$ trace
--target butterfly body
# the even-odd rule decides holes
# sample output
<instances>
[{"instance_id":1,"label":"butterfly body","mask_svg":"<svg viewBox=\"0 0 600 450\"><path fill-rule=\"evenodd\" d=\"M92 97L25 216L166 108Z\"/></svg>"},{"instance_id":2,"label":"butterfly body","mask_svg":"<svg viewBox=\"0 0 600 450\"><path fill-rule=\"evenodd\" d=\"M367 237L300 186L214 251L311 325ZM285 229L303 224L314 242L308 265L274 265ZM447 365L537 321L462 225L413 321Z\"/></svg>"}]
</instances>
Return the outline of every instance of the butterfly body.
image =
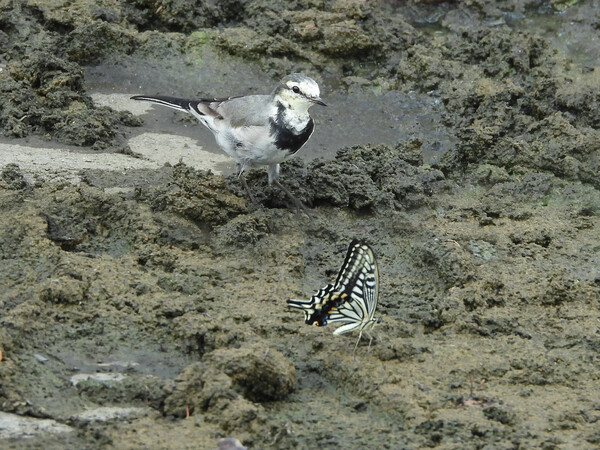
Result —
<instances>
[{"instance_id":1,"label":"butterfly body","mask_svg":"<svg viewBox=\"0 0 600 450\"><path fill-rule=\"evenodd\" d=\"M365 328L373 326L381 320L373 317L377 305L378 295L378 267L373 251L367 244L354 239L350 244L344 261L335 282L326 286L313 295L309 301L293 300L288 300L289 307L302 310L305 315L305 322L310 325L321 326L337 322L345 324L335 330L333 334L338 335L348 333L356 329L360 330L359 341Z\"/></svg>"}]
</instances>

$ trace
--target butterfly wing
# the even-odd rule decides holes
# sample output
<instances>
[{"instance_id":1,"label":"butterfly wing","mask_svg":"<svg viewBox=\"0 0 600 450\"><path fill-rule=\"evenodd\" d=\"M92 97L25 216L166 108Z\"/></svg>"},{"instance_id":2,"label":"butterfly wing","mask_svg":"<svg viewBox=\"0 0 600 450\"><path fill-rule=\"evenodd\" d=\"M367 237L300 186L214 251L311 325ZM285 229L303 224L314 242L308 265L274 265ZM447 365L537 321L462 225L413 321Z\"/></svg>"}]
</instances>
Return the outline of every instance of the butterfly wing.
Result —
<instances>
[{"instance_id":1,"label":"butterfly wing","mask_svg":"<svg viewBox=\"0 0 600 450\"><path fill-rule=\"evenodd\" d=\"M377 304L378 286L378 269L373 252L369 246L355 239L350 244L341 268L334 284L329 284L312 296L310 301L288 300L288 305L293 308L304 310L306 323L321 326L336 322L347 323L336 330L333 334L343 334L349 332L358 327L362 328L373 319L373 315Z\"/></svg>"},{"instance_id":2,"label":"butterfly wing","mask_svg":"<svg viewBox=\"0 0 600 450\"><path fill-rule=\"evenodd\" d=\"M289 307L302 310L305 315L305 322L312 325L321 326L326 325L329 315L329 311L337 302L339 295L334 289L334 285L329 284L318 291L309 301L293 300L288 300L287 302Z\"/></svg>"},{"instance_id":3,"label":"butterfly wing","mask_svg":"<svg viewBox=\"0 0 600 450\"><path fill-rule=\"evenodd\" d=\"M349 247L345 262L336 281L335 288L341 291L346 300L335 309L330 312L329 323L342 322L347 323L335 330L334 334L345 334L356 328L363 328L367 323L371 322L377 305L378 295L378 266L373 251L368 245L357 240L353 240Z\"/></svg>"}]
</instances>

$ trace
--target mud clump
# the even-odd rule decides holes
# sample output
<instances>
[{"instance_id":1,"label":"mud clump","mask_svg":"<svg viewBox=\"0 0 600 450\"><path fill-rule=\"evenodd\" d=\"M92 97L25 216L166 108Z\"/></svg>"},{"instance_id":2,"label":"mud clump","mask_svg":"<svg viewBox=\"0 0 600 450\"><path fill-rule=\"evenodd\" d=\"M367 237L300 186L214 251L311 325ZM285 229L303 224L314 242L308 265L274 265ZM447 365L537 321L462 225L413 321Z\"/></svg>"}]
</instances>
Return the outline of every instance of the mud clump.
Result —
<instances>
[{"instance_id":1,"label":"mud clump","mask_svg":"<svg viewBox=\"0 0 600 450\"><path fill-rule=\"evenodd\" d=\"M407 210L433 204L433 192L444 190L448 187L443 173L439 170L423 165L420 149L421 143L416 140L405 143L400 143L393 147L384 145L347 148L340 150L333 161L314 160L304 169L301 162L292 160L283 165L282 182L303 201L309 205L345 207L351 210L365 213L380 212L392 209ZM285 194L274 188L267 187L262 174L251 174L249 178L254 189L258 191L257 199L267 205L281 207L285 205L287 200Z\"/></svg>"},{"instance_id":2,"label":"mud clump","mask_svg":"<svg viewBox=\"0 0 600 450\"><path fill-rule=\"evenodd\" d=\"M85 297L86 287L86 283L68 276L65 276L49 280L41 286L39 297L42 302L49 302L57 304L76 304L81 302Z\"/></svg>"},{"instance_id":3,"label":"mud clump","mask_svg":"<svg viewBox=\"0 0 600 450\"><path fill-rule=\"evenodd\" d=\"M290 9L275 4L271 5L267 14L249 9L242 21L247 27L224 28L218 35L218 45L232 53L250 58L261 58L293 54L296 58L312 60L314 64L320 65L325 63L327 58L357 58L361 57L370 59L385 48L389 48L391 42L374 32L376 19L370 6L364 3L353 2L339 3L320 8L298 10Z\"/></svg>"},{"instance_id":4,"label":"mud clump","mask_svg":"<svg viewBox=\"0 0 600 450\"><path fill-rule=\"evenodd\" d=\"M333 163L315 163L308 168L311 175L309 184L313 191L313 204L331 204L337 206L347 206L351 209L359 211L373 211L379 209L410 209L427 205L432 193L441 188L445 177L440 171L423 165L420 149L421 143L416 140L405 143L399 143L395 147L383 146L370 146L340 150ZM335 180L335 185L330 180Z\"/></svg>"},{"instance_id":5,"label":"mud clump","mask_svg":"<svg viewBox=\"0 0 600 450\"><path fill-rule=\"evenodd\" d=\"M444 282L448 288L454 286L463 286L474 277L474 269L471 257L461 246L451 239L444 239L437 236L419 249L423 262L428 266L436 269L440 277Z\"/></svg>"},{"instance_id":6,"label":"mud clump","mask_svg":"<svg viewBox=\"0 0 600 450\"><path fill-rule=\"evenodd\" d=\"M17 164L6 164L2 169L0 176L2 186L8 189L13 190L19 190L27 188L29 185L25 177Z\"/></svg>"},{"instance_id":7,"label":"mud clump","mask_svg":"<svg viewBox=\"0 0 600 450\"><path fill-rule=\"evenodd\" d=\"M241 215L234 218L219 228L216 233L218 242L226 247L241 247L256 244L261 238L266 237L270 231L269 219L265 216L259 213L252 215Z\"/></svg>"},{"instance_id":8,"label":"mud clump","mask_svg":"<svg viewBox=\"0 0 600 450\"><path fill-rule=\"evenodd\" d=\"M127 55L133 53L136 47L139 43L136 35L129 31L115 24L102 21L95 21L95 22L83 24L74 29L69 35L69 41L66 55L70 61L84 65L99 63L103 61L116 53Z\"/></svg>"},{"instance_id":9,"label":"mud clump","mask_svg":"<svg viewBox=\"0 0 600 450\"><path fill-rule=\"evenodd\" d=\"M203 414L209 421L218 423L224 431L241 430L249 430L265 421L265 410L257 402L270 401L285 398L296 386L296 373L293 365L280 352L263 345L246 345L236 349L232 348L217 349L204 355L201 362L190 365L176 378L174 386L165 399L164 413L182 418L187 414Z\"/></svg>"},{"instance_id":10,"label":"mud clump","mask_svg":"<svg viewBox=\"0 0 600 450\"><path fill-rule=\"evenodd\" d=\"M166 397L164 410L166 414L182 418L189 414L202 414L208 422L217 422L223 431L240 430L249 431L263 419L262 410L235 392L229 377L221 372L208 369L203 365L199 363L185 369L175 380L175 386L172 392Z\"/></svg>"},{"instance_id":11,"label":"mud clump","mask_svg":"<svg viewBox=\"0 0 600 450\"><path fill-rule=\"evenodd\" d=\"M241 390L244 396L254 401L264 401L282 399L294 390L296 383L296 373L293 365L279 351L259 345L248 348L232 349L218 349L206 355L203 360L221 370L231 378L234 385Z\"/></svg>"},{"instance_id":12,"label":"mud clump","mask_svg":"<svg viewBox=\"0 0 600 450\"><path fill-rule=\"evenodd\" d=\"M137 26L141 30L155 30L189 32L205 27L216 26L220 21L226 22L232 19L233 10L237 16L243 12L243 4L238 3L233 7L229 8L229 4L237 2L226 1L215 3L205 0L197 1L192 5L185 1L179 0L174 0L162 3L158 1L148 0L135 0L124 5L123 14L128 21Z\"/></svg>"},{"instance_id":13,"label":"mud clump","mask_svg":"<svg viewBox=\"0 0 600 450\"><path fill-rule=\"evenodd\" d=\"M139 197L151 202L153 210L159 212L163 211L178 215L189 220L198 225L212 227L224 224L233 218L247 211L246 202L243 198L237 196L228 191L223 177L216 176L208 172L200 171L180 163L173 167L172 179L166 185L139 193Z\"/></svg>"},{"instance_id":14,"label":"mud clump","mask_svg":"<svg viewBox=\"0 0 600 450\"><path fill-rule=\"evenodd\" d=\"M0 124L4 129L4 135L11 137L24 137L32 133L48 136L63 143L102 149L118 141L119 136L124 140L118 133L119 125L136 126L141 124L140 119L127 112L116 112L108 108L96 108L91 99L84 91L82 69L74 63L51 54L40 52L26 55L17 61L10 62L0 74L0 90L4 99L0 107Z\"/></svg>"},{"instance_id":15,"label":"mud clump","mask_svg":"<svg viewBox=\"0 0 600 450\"><path fill-rule=\"evenodd\" d=\"M77 383L77 390L83 398L92 402L105 405L134 404L149 406L154 409L158 410L162 407L166 393L163 379L153 376L125 376L124 379L118 382L112 382L98 381L91 379Z\"/></svg>"},{"instance_id":16,"label":"mud clump","mask_svg":"<svg viewBox=\"0 0 600 450\"><path fill-rule=\"evenodd\" d=\"M311 71L328 67L339 73L345 70L360 71L365 64L372 68L391 54L400 50L415 31L400 15L388 14L391 10L385 5L376 8L365 2L353 1L291 4L277 0L255 3L236 0L229 0L215 4L211 2L196 2L192 8L184 2L174 1L158 5L153 2L140 1L128 3L124 10L124 17L141 31L160 29L167 31L188 33L201 29L208 32L217 47L231 54L254 60L260 61L265 69L280 75L292 71L298 71L298 67Z\"/></svg>"},{"instance_id":17,"label":"mud clump","mask_svg":"<svg viewBox=\"0 0 600 450\"><path fill-rule=\"evenodd\" d=\"M450 34L442 40L424 45L416 43L407 50L407 57L398 63L396 70L399 80L397 87L403 89L417 88L433 92L444 104L449 114L445 118L445 122L457 131L458 143L456 149L447 153L440 167L446 174L463 169L470 164L490 163L515 172L527 170L549 171L558 176L598 185L598 146L597 113L589 110L589 104L597 105L600 93L589 84L597 75L576 73L575 77L584 83L575 82L567 69L567 63L558 56L543 39L525 32L502 27L475 27L467 29L461 26L461 39L453 39Z\"/></svg>"}]
</instances>

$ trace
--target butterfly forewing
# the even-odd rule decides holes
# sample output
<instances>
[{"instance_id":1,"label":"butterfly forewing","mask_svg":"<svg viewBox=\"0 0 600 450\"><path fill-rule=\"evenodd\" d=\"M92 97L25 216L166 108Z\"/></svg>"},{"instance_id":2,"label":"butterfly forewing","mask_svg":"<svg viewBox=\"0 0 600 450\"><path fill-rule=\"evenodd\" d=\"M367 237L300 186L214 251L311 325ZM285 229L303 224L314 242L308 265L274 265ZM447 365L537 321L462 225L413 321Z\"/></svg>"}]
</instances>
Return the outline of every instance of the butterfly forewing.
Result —
<instances>
[{"instance_id":1,"label":"butterfly forewing","mask_svg":"<svg viewBox=\"0 0 600 450\"><path fill-rule=\"evenodd\" d=\"M301 309L305 312L305 323L322 326L328 323L342 322L347 324L337 329L333 334L341 334L349 332L356 328L362 329L369 323L375 320L373 316L377 304L378 288L378 268L373 252L369 246L355 239L351 242L339 273L334 284L330 284L320 290L308 301L288 300L289 307Z\"/></svg>"}]
</instances>

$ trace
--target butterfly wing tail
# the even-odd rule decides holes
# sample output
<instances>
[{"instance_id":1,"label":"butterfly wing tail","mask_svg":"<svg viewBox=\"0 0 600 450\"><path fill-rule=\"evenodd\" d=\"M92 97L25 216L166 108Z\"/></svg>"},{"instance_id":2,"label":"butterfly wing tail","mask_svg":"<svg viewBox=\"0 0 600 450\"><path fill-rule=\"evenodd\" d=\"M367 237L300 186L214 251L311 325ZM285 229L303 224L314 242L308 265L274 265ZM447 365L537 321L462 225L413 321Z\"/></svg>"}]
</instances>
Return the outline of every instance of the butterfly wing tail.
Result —
<instances>
[{"instance_id":1,"label":"butterfly wing tail","mask_svg":"<svg viewBox=\"0 0 600 450\"><path fill-rule=\"evenodd\" d=\"M299 309L304 311L309 310L313 308L313 302L309 301L305 301L299 300L298 300L291 299L287 300L288 307L295 309Z\"/></svg>"},{"instance_id":2,"label":"butterfly wing tail","mask_svg":"<svg viewBox=\"0 0 600 450\"><path fill-rule=\"evenodd\" d=\"M295 300L291 299L286 301L290 308L302 310L305 316L305 322L309 322L312 315L315 311L314 306L314 301L309 301Z\"/></svg>"}]
</instances>

